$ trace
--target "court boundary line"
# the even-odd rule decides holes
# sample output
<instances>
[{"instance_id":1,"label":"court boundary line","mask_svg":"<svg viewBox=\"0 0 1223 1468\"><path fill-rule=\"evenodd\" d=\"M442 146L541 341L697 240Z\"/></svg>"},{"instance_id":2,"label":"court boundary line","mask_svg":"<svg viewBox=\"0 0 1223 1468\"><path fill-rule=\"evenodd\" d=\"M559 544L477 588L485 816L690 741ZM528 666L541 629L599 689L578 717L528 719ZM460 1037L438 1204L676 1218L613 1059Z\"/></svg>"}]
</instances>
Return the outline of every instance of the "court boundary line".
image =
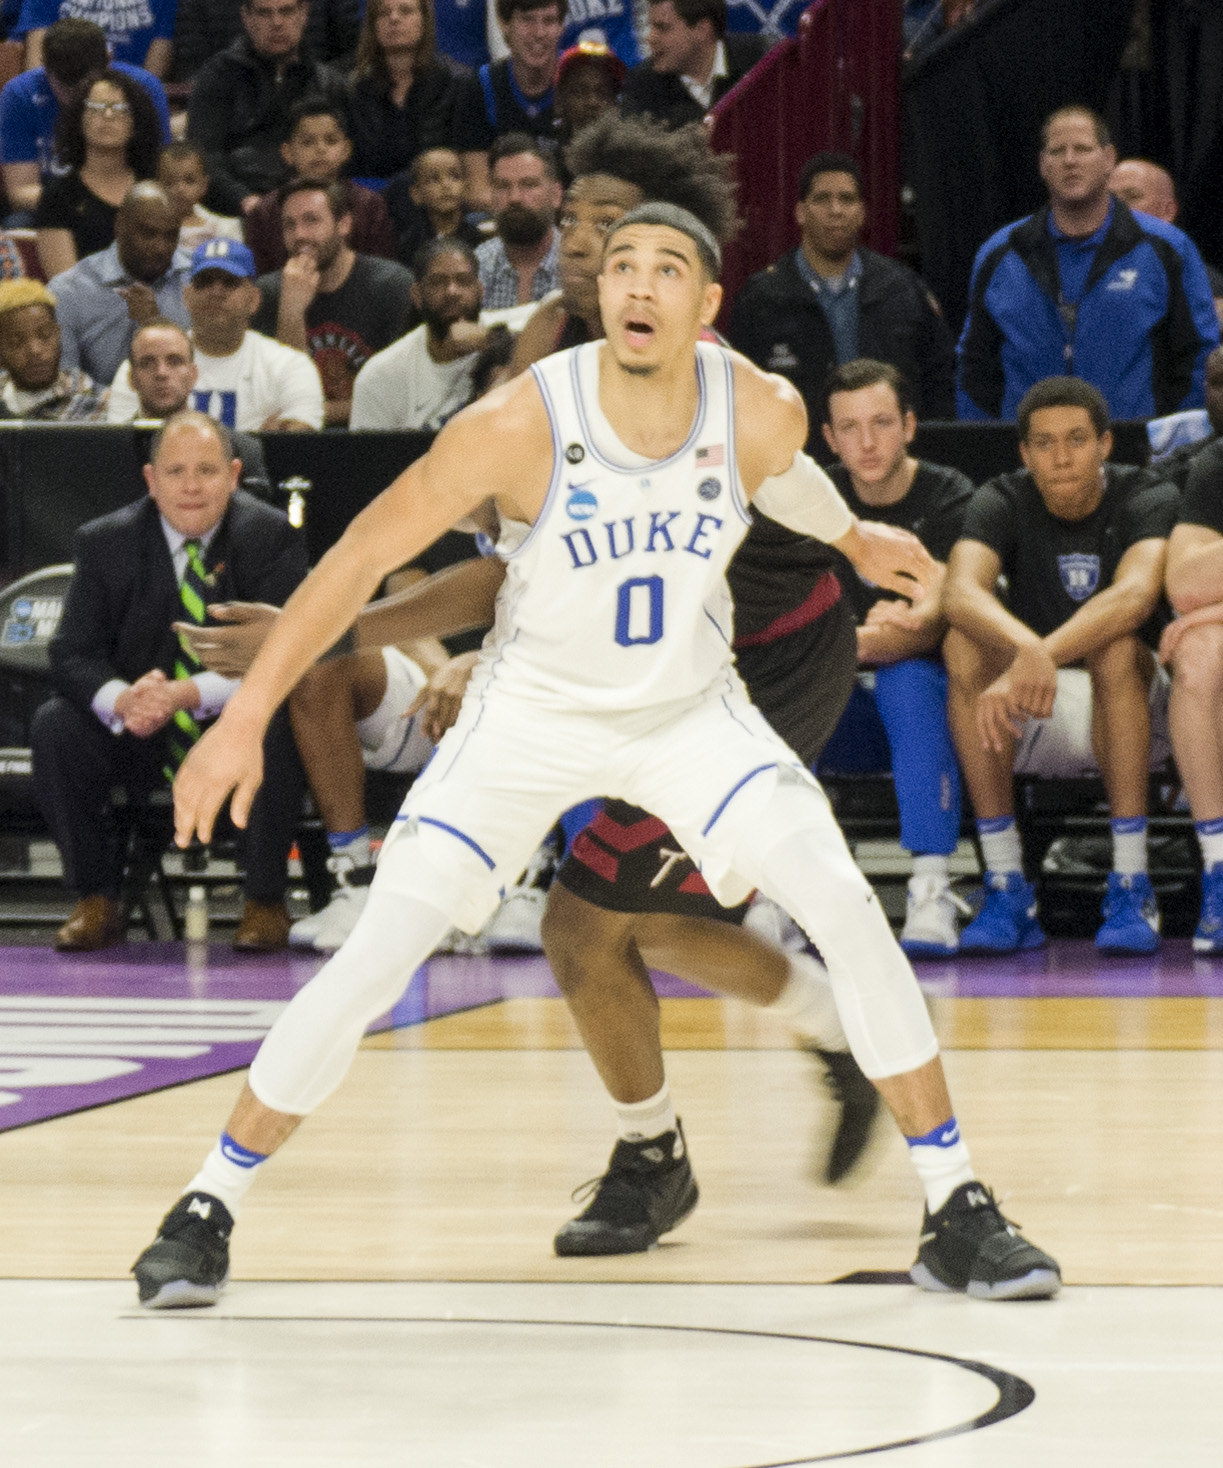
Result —
<instances>
[{"instance_id":1,"label":"court boundary line","mask_svg":"<svg viewBox=\"0 0 1223 1468\"><path fill-rule=\"evenodd\" d=\"M982 1361L919 1348L799 1333L715 1326L677 1325L644 1322L449 1316L259 1315L204 1315L146 1311L121 1313L119 1320L163 1322L169 1317L187 1324L234 1323L397 1325L440 1325L553 1327L709 1335L835 1346L877 1351L935 1361L987 1379L999 1394L994 1406L966 1421L933 1432L850 1450L741 1466L745 1468L803 1468L807 1465L841 1461L927 1444L991 1427L1020 1414L1036 1401L1037 1391L1026 1379Z\"/></svg>"}]
</instances>

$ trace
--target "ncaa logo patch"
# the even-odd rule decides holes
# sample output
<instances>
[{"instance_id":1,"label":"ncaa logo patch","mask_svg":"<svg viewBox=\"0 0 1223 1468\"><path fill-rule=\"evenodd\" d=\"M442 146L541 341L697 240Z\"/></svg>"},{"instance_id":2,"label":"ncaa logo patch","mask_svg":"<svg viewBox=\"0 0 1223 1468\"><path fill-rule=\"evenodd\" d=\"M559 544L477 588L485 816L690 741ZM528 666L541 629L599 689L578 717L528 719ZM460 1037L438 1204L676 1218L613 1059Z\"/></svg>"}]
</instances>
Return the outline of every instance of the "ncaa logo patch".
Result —
<instances>
[{"instance_id":1,"label":"ncaa logo patch","mask_svg":"<svg viewBox=\"0 0 1223 1468\"><path fill-rule=\"evenodd\" d=\"M566 510L569 517L576 521L583 521L591 518L598 513L598 504L597 497L588 489L578 486L570 486L570 494L566 504Z\"/></svg>"},{"instance_id":2,"label":"ncaa logo patch","mask_svg":"<svg viewBox=\"0 0 1223 1468\"><path fill-rule=\"evenodd\" d=\"M1068 595L1076 601L1084 601L1094 593L1099 585L1100 559L1095 554L1073 553L1056 557L1062 584Z\"/></svg>"},{"instance_id":3,"label":"ncaa logo patch","mask_svg":"<svg viewBox=\"0 0 1223 1468\"><path fill-rule=\"evenodd\" d=\"M721 492L722 486L720 481L715 478L707 478L700 483L697 490L698 496L704 501L711 501L717 498Z\"/></svg>"}]
</instances>

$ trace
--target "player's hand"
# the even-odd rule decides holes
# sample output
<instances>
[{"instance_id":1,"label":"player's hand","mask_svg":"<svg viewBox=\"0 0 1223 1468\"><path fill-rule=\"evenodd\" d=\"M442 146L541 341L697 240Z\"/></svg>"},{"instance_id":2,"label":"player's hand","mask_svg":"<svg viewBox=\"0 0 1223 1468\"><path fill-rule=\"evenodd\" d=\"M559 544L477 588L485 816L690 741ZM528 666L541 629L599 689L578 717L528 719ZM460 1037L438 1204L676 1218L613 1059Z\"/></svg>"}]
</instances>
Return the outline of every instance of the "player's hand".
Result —
<instances>
[{"instance_id":1,"label":"player's hand","mask_svg":"<svg viewBox=\"0 0 1223 1468\"><path fill-rule=\"evenodd\" d=\"M205 732L189 753L179 770L173 785L176 845L185 849L197 833L202 842L210 841L217 816L226 799L232 795L231 817L236 827L245 828L249 818L250 808L263 777L263 730L256 725L235 720L226 721L226 710L216 724Z\"/></svg>"},{"instance_id":2,"label":"player's hand","mask_svg":"<svg viewBox=\"0 0 1223 1468\"><path fill-rule=\"evenodd\" d=\"M1052 717L1057 690L1057 665L1041 643L1021 647L1004 676L1008 681L1016 705L1025 715L1040 719Z\"/></svg>"},{"instance_id":3,"label":"player's hand","mask_svg":"<svg viewBox=\"0 0 1223 1468\"><path fill-rule=\"evenodd\" d=\"M835 542L836 548L846 555L862 579L915 601L935 593L941 586L943 569L913 534L900 528L873 521L858 520L847 534Z\"/></svg>"},{"instance_id":4,"label":"player's hand","mask_svg":"<svg viewBox=\"0 0 1223 1468\"><path fill-rule=\"evenodd\" d=\"M978 732L984 748L999 753L1005 753L1010 740L1020 736L1026 714L1016 705L1005 673L979 696L976 716Z\"/></svg>"},{"instance_id":5,"label":"player's hand","mask_svg":"<svg viewBox=\"0 0 1223 1468\"><path fill-rule=\"evenodd\" d=\"M489 329L476 321L459 320L451 323L444 339L445 344L454 350L456 355L468 355L482 350L488 343Z\"/></svg>"},{"instance_id":6,"label":"player's hand","mask_svg":"<svg viewBox=\"0 0 1223 1468\"><path fill-rule=\"evenodd\" d=\"M279 615L279 609L267 604L235 602L208 605L208 614L225 626L202 626L192 623L175 622L173 627L189 644L195 655L207 670L229 677L241 677L246 673Z\"/></svg>"},{"instance_id":7,"label":"player's hand","mask_svg":"<svg viewBox=\"0 0 1223 1468\"><path fill-rule=\"evenodd\" d=\"M984 748L1004 753L1011 738L1019 738L1025 720L1030 717L1047 718L1052 715L1057 689L1057 667L1042 646L1020 649L1009 668L979 696L977 708L977 727Z\"/></svg>"},{"instance_id":8,"label":"player's hand","mask_svg":"<svg viewBox=\"0 0 1223 1468\"><path fill-rule=\"evenodd\" d=\"M476 651L451 658L435 673L405 713L405 718L422 711L422 726L428 738L436 743L456 721L467 686L479 655Z\"/></svg>"},{"instance_id":9,"label":"player's hand","mask_svg":"<svg viewBox=\"0 0 1223 1468\"><path fill-rule=\"evenodd\" d=\"M922 630L925 620L921 612L915 609L908 601L897 599L886 599L875 602L869 609L865 619L865 625L871 627L893 627L906 631L917 632Z\"/></svg>"},{"instance_id":10,"label":"player's hand","mask_svg":"<svg viewBox=\"0 0 1223 1468\"><path fill-rule=\"evenodd\" d=\"M1179 617L1168 625L1161 636L1158 652L1159 662L1167 664L1173 661L1180 647L1184 635L1196 626L1223 623L1223 603L1214 603L1194 610Z\"/></svg>"}]
</instances>

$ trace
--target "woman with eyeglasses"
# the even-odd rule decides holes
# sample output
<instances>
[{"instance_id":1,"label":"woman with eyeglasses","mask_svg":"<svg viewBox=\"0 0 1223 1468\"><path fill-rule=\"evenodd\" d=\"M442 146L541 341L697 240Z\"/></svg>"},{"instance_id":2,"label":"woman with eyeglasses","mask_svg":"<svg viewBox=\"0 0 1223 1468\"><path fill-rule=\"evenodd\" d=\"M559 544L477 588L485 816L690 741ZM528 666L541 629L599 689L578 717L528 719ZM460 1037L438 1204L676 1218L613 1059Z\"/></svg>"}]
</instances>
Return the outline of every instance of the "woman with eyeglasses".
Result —
<instances>
[{"instance_id":1,"label":"woman with eyeglasses","mask_svg":"<svg viewBox=\"0 0 1223 1468\"><path fill-rule=\"evenodd\" d=\"M127 74L110 69L87 76L68 104L61 111L56 131L57 157L65 172L46 182L35 215L38 253L46 278L51 279L86 256L105 249L113 242L115 214L127 191L138 180L155 177L161 137L157 114L147 92Z\"/></svg>"}]
</instances>

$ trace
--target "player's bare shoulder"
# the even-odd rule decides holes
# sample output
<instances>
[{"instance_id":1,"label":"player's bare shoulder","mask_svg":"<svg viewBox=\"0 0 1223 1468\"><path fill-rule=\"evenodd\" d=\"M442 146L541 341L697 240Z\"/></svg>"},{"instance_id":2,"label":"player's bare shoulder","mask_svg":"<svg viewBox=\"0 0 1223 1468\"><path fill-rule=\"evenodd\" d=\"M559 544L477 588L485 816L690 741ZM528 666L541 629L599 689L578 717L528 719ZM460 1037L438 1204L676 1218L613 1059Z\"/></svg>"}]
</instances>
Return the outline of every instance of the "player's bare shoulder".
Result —
<instances>
[{"instance_id":1,"label":"player's bare shoulder","mask_svg":"<svg viewBox=\"0 0 1223 1468\"><path fill-rule=\"evenodd\" d=\"M730 354L734 371L736 436L740 469L745 481L752 482L782 471L807 440L808 422L805 405L796 388L786 378L763 371L745 357L731 349Z\"/></svg>"},{"instance_id":2,"label":"player's bare shoulder","mask_svg":"<svg viewBox=\"0 0 1223 1468\"><path fill-rule=\"evenodd\" d=\"M546 408L534 376L528 372L491 390L452 418L439 433L429 455L440 474L457 474L501 503L503 510L532 521L544 502L552 471L553 444Z\"/></svg>"}]
</instances>

